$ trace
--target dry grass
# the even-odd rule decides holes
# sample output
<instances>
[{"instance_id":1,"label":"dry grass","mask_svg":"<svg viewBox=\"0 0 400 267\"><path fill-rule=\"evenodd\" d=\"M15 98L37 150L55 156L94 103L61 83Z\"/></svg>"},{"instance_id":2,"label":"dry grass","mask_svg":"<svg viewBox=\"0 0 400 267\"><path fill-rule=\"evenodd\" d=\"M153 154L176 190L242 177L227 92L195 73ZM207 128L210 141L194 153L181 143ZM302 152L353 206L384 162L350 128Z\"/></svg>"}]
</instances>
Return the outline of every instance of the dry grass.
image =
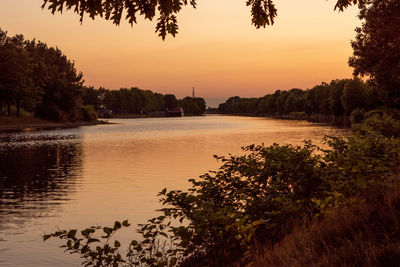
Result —
<instances>
[{"instance_id":1,"label":"dry grass","mask_svg":"<svg viewBox=\"0 0 400 267\"><path fill-rule=\"evenodd\" d=\"M264 250L263 254L257 256L255 261L249 266L400 266L400 183L397 182L384 190L375 193L374 202L368 203L364 202L356 204L349 208L336 209L322 219L305 226L301 226L296 229L283 240L272 248Z\"/></svg>"}]
</instances>

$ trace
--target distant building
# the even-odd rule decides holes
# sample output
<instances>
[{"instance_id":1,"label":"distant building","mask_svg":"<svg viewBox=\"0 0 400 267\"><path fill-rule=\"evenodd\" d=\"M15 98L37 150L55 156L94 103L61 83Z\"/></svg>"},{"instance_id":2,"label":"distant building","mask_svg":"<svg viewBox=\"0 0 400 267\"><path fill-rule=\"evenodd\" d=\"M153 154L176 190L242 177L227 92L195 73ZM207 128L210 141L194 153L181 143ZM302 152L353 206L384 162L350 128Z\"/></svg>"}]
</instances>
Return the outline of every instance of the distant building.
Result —
<instances>
[{"instance_id":1,"label":"distant building","mask_svg":"<svg viewBox=\"0 0 400 267\"><path fill-rule=\"evenodd\" d=\"M175 107L175 108L166 109L166 115L169 117L180 117L184 116L184 112L183 108L179 107Z\"/></svg>"}]
</instances>

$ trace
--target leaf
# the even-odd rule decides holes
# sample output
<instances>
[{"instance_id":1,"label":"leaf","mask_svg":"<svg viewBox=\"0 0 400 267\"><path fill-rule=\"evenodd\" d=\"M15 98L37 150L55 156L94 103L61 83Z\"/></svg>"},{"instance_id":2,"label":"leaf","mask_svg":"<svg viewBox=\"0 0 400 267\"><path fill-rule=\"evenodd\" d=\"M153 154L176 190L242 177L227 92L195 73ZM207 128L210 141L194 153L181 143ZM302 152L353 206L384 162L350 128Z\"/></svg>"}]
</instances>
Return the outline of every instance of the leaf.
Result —
<instances>
[{"instance_id":1,"label":"leaf","mask_svg":"<svg viewBox=\"0 0 400 267\"><path fill-rule=\"evenodd\" d=\"M121 243L119 241L115 240L114 242L114 246L117 248L121 246Z\"/></svg>"},{"instance_id":2,"label":"leaf","mask_svg":"<svg viewBox=\"0 0 400 267\"><path fill-rule=\"evenodd\" d=\"M111 235L111 234L113 230L113 229L108 227L104 227L103 230L108 236Z\"/></svg>"},{"instance_id":3,"label":"leaf","mask_svg":"<svg viewBox=\"0 0 400 267\"><path fill-rule=\"evenodd\" d=\"M68 238L75 238L75 236L77 232L77 230L75 229L71 230L70 230L67 235Z\"/></svg>"},{"instance_id":4,"label":"leaf","mask_svg":"<svg viewBox=\"0 0 400 267\"><path fill-rule=\"evenodd\" d=\"M120 229L122 226L120 222L119 221L115 221L114 226L114 230Z\"/></svg>"},{"instance_id":5,"label":"leaf","mask_svg":"<svg viewBox=\"0 0 400 267\"><path fill-rule=\"evenodd\" d=\"M128 220L124 220L122 223L123 226L125 227L129 227L130 225L128 222Z\"/></svg>"}]
</instances>

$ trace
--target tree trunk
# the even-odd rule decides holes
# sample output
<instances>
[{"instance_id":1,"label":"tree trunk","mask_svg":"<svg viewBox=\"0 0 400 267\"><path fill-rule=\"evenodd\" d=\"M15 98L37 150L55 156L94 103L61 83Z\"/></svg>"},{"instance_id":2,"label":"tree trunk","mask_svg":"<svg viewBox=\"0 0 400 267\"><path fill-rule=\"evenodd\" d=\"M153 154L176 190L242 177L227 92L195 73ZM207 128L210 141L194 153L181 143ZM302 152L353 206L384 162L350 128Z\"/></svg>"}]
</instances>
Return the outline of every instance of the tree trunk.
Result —
<instances>
[{"instance_id":1,"label":"tree trunk","mask_svg":"<svg viewBox=\"0 0 400 267\"><path fill-rule=\"evenodd\" d=\"M7 116L10 116L11 110L11 106L12 105L8 104L7 109Z\"/></svg>"}]
</instances>

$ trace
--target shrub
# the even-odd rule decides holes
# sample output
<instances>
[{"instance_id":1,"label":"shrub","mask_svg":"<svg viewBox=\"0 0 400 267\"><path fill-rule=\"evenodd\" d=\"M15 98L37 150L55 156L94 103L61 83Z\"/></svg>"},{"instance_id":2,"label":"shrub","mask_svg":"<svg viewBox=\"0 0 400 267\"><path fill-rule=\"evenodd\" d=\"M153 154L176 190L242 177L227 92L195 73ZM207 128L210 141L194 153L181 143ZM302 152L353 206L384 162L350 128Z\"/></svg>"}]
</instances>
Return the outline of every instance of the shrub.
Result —
<instances>
[{"instance_id":1,"label":"shrub","mask_svg":"<svg viewBox=\"0 0 400 267\"><path fill-rule=\"evenodd\" d=\"M92 121L96 121L97 119L97 113L92 105L82 105L80 108L82 120L85 121L91 122Z\"/></svg>"},{"instance_id":2,"label":"shrub","mask_svg":"<svg viewBox=\"0 0 400 267\"><path fill-rule=\"evenodd\" d=\"M357 109L354 109L351 113L350 118L351 124L360 123L361 123L364 117L363 114L362 109L361 111L358 107Z\"/></svg>"},{"instance_id":3,"label":"shrub","mask_svg":"<svg viewBox=\"0 0 400 267\"><path fill-rule=\"evenodd\" d=\"M132 241L125 258L119 258L121 265L124 261L131 265L168 266L228 266L238 262L244 263L250 261L255 248L259 243L270 247L284 238L300 220L311 220L317 216L323 216L336 207L345 207L357 202L373 202L376 197L375 191L380 191L400 163L400 140L380 134L381 129L369 130L371 120L364 123L354 128L354 132L346 137L326 137L327 149L321 149L306 141L304 146L281 145L275 144L269 147L252 145L244 148L245 155L224 157L215 157L224 163L219 170L204 174L198 179L190 179L191 187L186 191L176 190L168 191L164 189L159 195L163 206L158 217L151 219L145 224L139 225L138 231L143 237L142 242ZM64 231L60 236L70 242L69 231ZM82 247L78 244L74 251L82 254ZM93 266L97 261L86 257ZM397 125L397 121L391 121L390 125ZM388 116L386 125L391 120Z\"/></svg>"}]
</instances>

